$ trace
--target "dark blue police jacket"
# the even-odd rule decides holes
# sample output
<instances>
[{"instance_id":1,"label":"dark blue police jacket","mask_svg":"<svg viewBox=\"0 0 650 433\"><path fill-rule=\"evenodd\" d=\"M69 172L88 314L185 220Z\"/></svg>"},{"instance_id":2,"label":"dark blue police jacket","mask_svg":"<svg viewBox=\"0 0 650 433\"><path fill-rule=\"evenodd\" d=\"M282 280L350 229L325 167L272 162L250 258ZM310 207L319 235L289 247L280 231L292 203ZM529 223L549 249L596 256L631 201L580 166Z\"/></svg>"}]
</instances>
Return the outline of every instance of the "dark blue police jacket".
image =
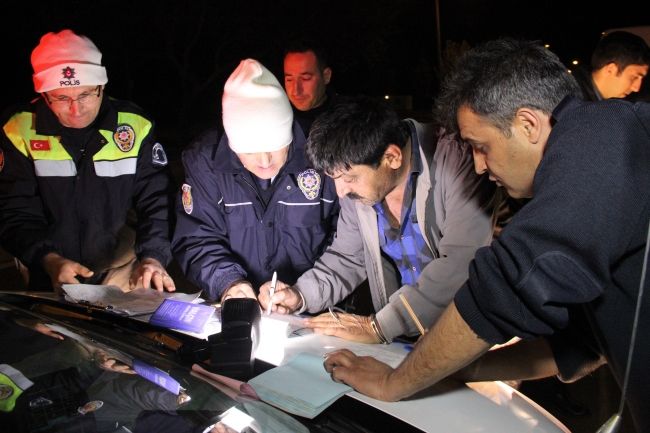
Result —
<instances>
[{"instance_id":1,"label":"dark blue police jacket","mask_svg":"<svg viewBox=\"0 0 650 433\"><path fill-rule=\"evenodd\" d=\"M274 180L274 192L266 208L260 199L251 173L246 170L237 156L229 147L227 136L218 130L209 131L187 148L182 156L186 177L177 206L177 222L172 249L187 278L204 290L211 299L219 299L229 284L239 280L249 281L256 290L264 283L271 280L274 271L278 271L278 280L292 285L302 273L311 268L332 241L340 208L334 182L331 178L312 169L304 153L306 138L295 120L293 127L293 140L287 161Z\"/></svg>"}]
</instances>

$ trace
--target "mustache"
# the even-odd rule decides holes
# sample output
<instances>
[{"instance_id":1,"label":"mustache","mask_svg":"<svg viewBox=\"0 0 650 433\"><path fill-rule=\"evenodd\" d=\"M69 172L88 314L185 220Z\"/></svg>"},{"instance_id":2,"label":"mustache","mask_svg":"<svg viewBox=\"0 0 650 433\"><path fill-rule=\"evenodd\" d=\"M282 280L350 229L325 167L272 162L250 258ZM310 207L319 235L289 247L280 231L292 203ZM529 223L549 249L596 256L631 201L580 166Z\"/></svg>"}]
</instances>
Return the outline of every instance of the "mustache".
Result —
<instances>
[{"instance_id":1,"label":"mustache","mask_svg":"<svg viewBox=\"0 0 650 433\"><path fill-rule=\"evenodd\" d=\"M357 194L353 192L351 192L347 194L347 197L353 200L360 200L364 198L362 197Z\"/></svg>"}]
</instances>

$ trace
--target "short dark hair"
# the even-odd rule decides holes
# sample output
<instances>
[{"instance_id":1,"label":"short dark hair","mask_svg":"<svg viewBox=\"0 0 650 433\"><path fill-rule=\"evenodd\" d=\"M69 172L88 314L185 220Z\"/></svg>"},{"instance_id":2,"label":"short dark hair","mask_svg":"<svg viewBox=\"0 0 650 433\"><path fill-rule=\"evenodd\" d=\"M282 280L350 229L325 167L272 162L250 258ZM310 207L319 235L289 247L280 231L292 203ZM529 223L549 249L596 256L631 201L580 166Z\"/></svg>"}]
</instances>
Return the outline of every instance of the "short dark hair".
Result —
<instances>
[{"instance_id":1,"label":"short dark hair","mask_svg":"<svg viewBox=\"0 0 650 433\"><path fill-rule=\"evenodd\" d=\"M507 137L511 136L511 124L517 111L523 107L539 110L550 116L553 110L564 97L570 94L580 97L581 93L576 81L556 55L536 42L506 38L488 42L469 51L459 59L443 83L440 95L436 100L435 115L438 121L451 131L458 131L457 116L459 109L465 106L477 114L486 118L489 123L497 128Z\"/></svg>"},{"instance_id":2,"label":"short dark hair","mask_svg":"<svg viewBox=\"0 0 650 433\"><path fill-rule=\"evenodd\" d=\"M390 144L394 144L401 148L405 146L410 135L410 128L392 109L376 101L366 97L356 97L340 102L317 118L312 126L306 148L306 155L313 167L317 170L330 174L340 170L348 170L356 165L364 165L369 166L374 170L379 167L386 150Z\"/></svg>"},{"instance_id":3,"label":"short dark hair","mask_svg":"<svg viewBox=\"0 0 650 433\"><path fill-rule=\"evenodd\" d=\"M329 59L326 51L322 45L311 39L301 39L299 40L295 40L291 42L285 47L284 54L284 59L290 53L302 53L313 52L317 60L317 65L320 72L323 73L326 68L329 67Z\"/></svg>"},{"instance_id":4,"label":"short dark hair","mask_svg":"<svg viewBox=\"0 0 650 433\"><path fill-rule=\"evenodd\" d=\"M592 55L591 62L592 71L598 70L611 63L615 63L621 73L628 65L650 65L650 49L644 40L640 37L634 34L623 31L616 31L606 35L598 44Z\"/></svg>"}]
</instances>

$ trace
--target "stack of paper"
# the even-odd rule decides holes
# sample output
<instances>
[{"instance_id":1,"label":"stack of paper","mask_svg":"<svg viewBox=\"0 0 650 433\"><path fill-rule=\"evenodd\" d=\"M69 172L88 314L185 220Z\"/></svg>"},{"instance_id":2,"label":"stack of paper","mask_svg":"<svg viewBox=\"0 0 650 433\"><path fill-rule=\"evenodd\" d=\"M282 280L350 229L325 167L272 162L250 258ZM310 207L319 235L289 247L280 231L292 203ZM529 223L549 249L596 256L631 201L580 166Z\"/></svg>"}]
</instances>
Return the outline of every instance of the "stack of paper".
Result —
<instances>
[{"instance_id":1,"label":"stack of paper","mask_svg":"<svg viewBox=\"0 0 650 433\"><path fill-rule=\"evenodd\" d=\"M301 352L289 363L283 366L272 369L252 379L248 382L263 401L293 414L309 418L313 418L323 411L343 395L352 390L349 386L334 382L324 368L323 363L323 357Z\"/></svg>"},{"instance_id":2,"label":"stack of paper","mask_svg":"<svg viewBox=\"0 0 650 433\"><path fill-rule=\"evenodd\" d=\"M299 316L291 315L286 315L275 313L269 315L263 314L262 316L260 325L261 329L262 339L269 338L285 338L292 334L295 331L304 327L302 324L302 320Z\"/></svg>"}]
</instances>

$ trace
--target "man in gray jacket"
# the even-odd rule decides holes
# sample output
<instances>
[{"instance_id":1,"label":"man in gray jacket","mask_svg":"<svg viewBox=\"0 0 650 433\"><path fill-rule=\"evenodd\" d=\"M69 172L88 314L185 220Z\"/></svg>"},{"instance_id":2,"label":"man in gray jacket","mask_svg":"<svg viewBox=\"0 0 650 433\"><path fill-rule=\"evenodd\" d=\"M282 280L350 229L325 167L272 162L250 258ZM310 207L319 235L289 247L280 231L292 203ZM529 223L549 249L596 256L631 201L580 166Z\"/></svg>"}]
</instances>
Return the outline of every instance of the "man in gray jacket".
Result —
<instances>
[{"instance_id":1,"label":"man in gray jacket","mask_svg":"<svg viewBox=\"0 0 650 433\"><path fill-rule=\"evenodd\" d=\"M387 343L400 335L416 335L419 330L399 295L403 294L419 320L426 328L433 325L468 276L468 265L477 249L491 242L499 194L487 177L477 175L473 169L472 148L438 128L411 120L401 121L395 112L377 102L363 98L343 102L319 117L313 124L306 151L311 164L334 179L341 206L336 239L322 257L290 287L278 281L273 297L269 298L270 283L261 286L259 300L265 308L271 301L273 312L320 312L342 300L368 277L375 315L364 317L348 314L327 313L302 322L319 333L367 343Z\"/></svg>"}]
</instances>

